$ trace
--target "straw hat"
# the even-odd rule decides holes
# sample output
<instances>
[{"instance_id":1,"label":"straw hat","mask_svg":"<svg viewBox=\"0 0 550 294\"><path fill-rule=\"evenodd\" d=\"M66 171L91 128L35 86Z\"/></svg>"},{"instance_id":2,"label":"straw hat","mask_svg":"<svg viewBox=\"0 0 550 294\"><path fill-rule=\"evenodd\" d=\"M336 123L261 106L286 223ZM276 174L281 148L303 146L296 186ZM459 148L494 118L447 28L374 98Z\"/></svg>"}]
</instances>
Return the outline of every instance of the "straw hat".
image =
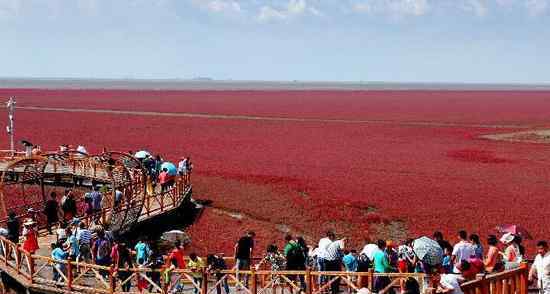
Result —
<instances>
[{"instance_id":1,"label":"straw hat","mask_svg":"<svg viewBox=\"0 0 550 294\"><path fill-rule=\"evenodd\" d=\"M500 242L505 243L503 244L508 244L512 242L514 240L515 236L511 233L507 233L505 234L500 238Z\"/></svg>"}]
</instances>

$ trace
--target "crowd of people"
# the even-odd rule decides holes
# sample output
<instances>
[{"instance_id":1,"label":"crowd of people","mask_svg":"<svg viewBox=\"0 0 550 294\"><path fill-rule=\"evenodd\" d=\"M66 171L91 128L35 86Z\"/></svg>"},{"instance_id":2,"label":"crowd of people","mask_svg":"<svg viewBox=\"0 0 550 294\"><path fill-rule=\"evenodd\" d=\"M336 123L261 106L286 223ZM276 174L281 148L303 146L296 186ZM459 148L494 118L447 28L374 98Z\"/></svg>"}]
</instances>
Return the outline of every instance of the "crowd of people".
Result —
<instances>
[{"instance_id":1,"label":"crowd of people","mask_svg":"<svg viewBox=\"0 0 550 294\"><path fill-rule=\"evenodd\" d=\"M430 281L425 281L427 287L430 283L436 288L438 293L462 293L460 286L463 282L473 279L479 273L488 274L516 268L526 261L525 250L522 244L522 238L519 234L506 233L499 239L494 235L488 235L486 250L477 234L468 235L465 231L459 231L457 235L458 242L453 245L444 238L442 232L434 232L433 237L441 251L441 259L436 263L419 258L415 253L414 240L410 239L399 245L390 240L378 240L374 243L369 242L360 250L345 247L346 239L337 239L334 231L328 231L325 237L313 246L308 246L303 237L286 234L284 247L281 251L275 244L268 245L264 256L259 263L255 265L257 269L265 265L273 272L284 270L303 270L307 268L317 271L331 271L364 272L371 270L375 273L427 273L434 279ZM550 256L547 241L538 241L537 246L537 254L529 274L529 281L536 282L542 293L550 293ZM235 257L238 270L250 269L254 243L254 232L249 232L235 244ZM384 290L388 293L392 293L390 277L385 276L376 276L372 291L377 292ZM320 286L330 283L330 293L335 294L340 291L340 278L321 275L318 282ZM420 286L417 280L411 278L400 282L401 293L419 293ZM290 277L305 290L303 275ZM284 287L287 283L279 277L274 277L273 284ZM243 277L243 285L248 285L247 277ZM354 281L355 277L351 276L347 279Z\"/></svg>"},{"instance_id":2,"label":"crowd of people","mask_svg":"<svg viewBox=\"0 0 550 294\"><path fill-rule=\"evenodd\" d=\"M400 284L401 293L418 294L421 288L430 285L436 288L438 293L462 293L460 285L482 273L493 273L518 267L527 260L521 236L507 233L498 238L490 234L484 244L476 234L468 235L464 230L457 233L458 241L453 245L445 239L441 232L435 232L432 239L441 252L440 258L435 262L421 258L416 253L415 240L410 239L398 244L390 240L378 240L373 243L369 242L361 249L347 248L345 238L338 239L334 231L329 231L315 244L310 246L303 237L287 234L284 239L284 247L280 248L275 244L269 244L259 259L253 258L255 251L255 232L249 231L234 244L234 256L237 282L235 286L237 290L249 286L248 270L270 270L272 287L306 290L304 275L277 275L278 271L303 271L307 269L323 272L346 271L348 282L366 283L352 273L356 272L393 273L428 273L432 281L419 281L413 278L402 280ZM178 276L170 273L175 269L186 269L190 271L195 293L199 291L203 282L203 269L209 272L217 279L216 288L218 294L229 293L229 282L220 271L228 269L226 259L222 253L208 255L205 260L193 252L187 252L186 247L179 241L175 241L171 250L160 251L156 241L141 239L134 243L115 238L99 221L87 224L76 217L69 222L61 221L55 231L56 241L51 244L51 258L55 261L76 261L75 271L82 271L82 264L91 263L117 269L115 275L123 290L128 292L132 284L142 290L154 287L148 280L160 286L161 281L174 284L174 291L183 291L184 287ZM547 241L538 241L537 254L529 274L529 280L536 282L542 293L550 293L550 255ZM36 223L30 216L22 224L22 248L31 253L38 251ZM316 284L334 294L341 292L340 276L319 275ZM20 227L15 214L11 213L7 225L6 237L13 242L19 242ZM390 277L375 275L372 291L393 293ZM137 282L129 281L130 269L147 267L161 270L144 273ZM60 282L68 269L65 263L55 263L53 267L53 279ZM101 271L104 276L109 271Z\"/></svg>"}]
</instances>

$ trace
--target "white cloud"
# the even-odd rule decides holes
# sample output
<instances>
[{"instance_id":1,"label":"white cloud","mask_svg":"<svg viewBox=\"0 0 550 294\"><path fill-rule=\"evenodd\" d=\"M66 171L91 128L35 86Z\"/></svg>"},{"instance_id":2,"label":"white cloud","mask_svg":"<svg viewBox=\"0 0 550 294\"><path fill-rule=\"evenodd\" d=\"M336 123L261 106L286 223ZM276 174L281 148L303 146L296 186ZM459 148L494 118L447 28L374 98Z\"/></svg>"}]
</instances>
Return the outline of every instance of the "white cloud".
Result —
<instances>
[{"instance_id":1,"label":"white cloud","mask_svg":"<svg viewBox=\"0 0 550 294\"><path fill-rule=\"evenodd\" d=\"M290 19L290 18L305 14L307 13L316 16L322 16L323 14L321 11L314 7L307 4L306 0L289 0L285 7L284 6L277 8L267 5L262 6L259 11L257 18L258 21L263 22L268 22L286 20Z\"/></svg>"},{"instance_id":2,"label":"white cloud","mask_svg":"<svg viewBox=\"0 0 550 294\"><path fill-rule=\"evenodd\" d=\"M260 8L260 12L257 18L259 22L267 22L283 20L287 18L287 15L283 12L275 9L270 6L264 6Z\"/></svg>"},{"instance_id":3,"label":"white cloud","mask_svg":"<svg viewBox=\"0 0 550 294\"><path fill-rule=\"evenodd\" d=\"M242 10L241 5L237 1L233 0L191 0L192 4L202 9L204 9L210 12L217 13L240 13Z\"/></svg>"},{"instance_id":4,"label":"white cloud","mask_svg":"<svg viewBox=\"0 0 550 294\"><path fill-rule=\"evenodd\" d=\"M306 7L307 5L305 0L290 0L287 6L287 9L288 13L293 14L302 14L306 9Z\"/></svg>"},{"instance_id":5,"label":"white cloud","mask_svg":"<svg viewBox=\"0 0 550 294\"><path fill-rule=\"evenodd\" d=\"M363 0L363 1L354 3L352 6L352 10L359 13L367 13L372 14L377 13L386 14L399 17L404 16L420 16L425 14L429 11L430 7L428 0Z\"/></svg>"},{"instance_id":6,"label":"white cloud","mask_svg":"<svg viewBox=\"0 0 550 294\"><path fill-rule=\"evenodd\" d=\"M530 15L535 16L541 15L545 13L550 7L549 0L526 0L525 5L527 10Z\"/></svg>"},{"instance_id":7,"label":"white cloud","mask_svg":"<svg viewBox=\"0 0 550 294\"><path fill-rule=\"evenodd\" d=\"M462 8L466 11L472 12L478 16L482 17L488 14L487 0L466 0Z\"/></svg>"}]
</instances>

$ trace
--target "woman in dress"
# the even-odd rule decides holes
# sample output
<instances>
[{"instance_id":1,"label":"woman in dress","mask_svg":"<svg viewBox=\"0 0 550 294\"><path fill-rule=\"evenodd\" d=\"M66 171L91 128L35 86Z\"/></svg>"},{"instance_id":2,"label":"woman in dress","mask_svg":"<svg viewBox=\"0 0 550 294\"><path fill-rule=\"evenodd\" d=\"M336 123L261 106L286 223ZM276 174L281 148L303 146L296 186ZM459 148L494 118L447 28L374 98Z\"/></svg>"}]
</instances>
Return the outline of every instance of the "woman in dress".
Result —
<instances>
[{"instance_id":1,"label":"woman in dress","mask_svg":"<svg viewBox=\"0 0 550 294\"><path fill-rule=\"evenodd\" d=\"M39 249L37 232L34 226L36 222L32 219L28 219L23 223L24 227L24 228L22 233L24 237L23 248L26 251L32 254L33 254Z\"/></svg>"}]
</instances>

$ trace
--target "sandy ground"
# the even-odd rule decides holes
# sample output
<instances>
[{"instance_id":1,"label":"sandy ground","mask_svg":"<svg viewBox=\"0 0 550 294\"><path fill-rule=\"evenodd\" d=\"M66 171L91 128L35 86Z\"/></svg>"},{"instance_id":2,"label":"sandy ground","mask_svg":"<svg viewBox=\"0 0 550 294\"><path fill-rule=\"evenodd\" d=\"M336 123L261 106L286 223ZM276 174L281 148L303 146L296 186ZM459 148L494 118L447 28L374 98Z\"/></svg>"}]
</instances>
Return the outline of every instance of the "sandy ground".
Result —
<instances>
[{"instance_id":1,"label":"sandy ground","mask_svg":"<svg viewBox=\"0 0 550 294\"><path fill-rule=\"evenodd\" d=\"M516 142L529 143L546 144L550 143L550 129L541 129L539 130L535 130L516 132L510 133L496 134L484 135L480 137L485 139L501 141Z\"/></svg>"}]
</instances>

